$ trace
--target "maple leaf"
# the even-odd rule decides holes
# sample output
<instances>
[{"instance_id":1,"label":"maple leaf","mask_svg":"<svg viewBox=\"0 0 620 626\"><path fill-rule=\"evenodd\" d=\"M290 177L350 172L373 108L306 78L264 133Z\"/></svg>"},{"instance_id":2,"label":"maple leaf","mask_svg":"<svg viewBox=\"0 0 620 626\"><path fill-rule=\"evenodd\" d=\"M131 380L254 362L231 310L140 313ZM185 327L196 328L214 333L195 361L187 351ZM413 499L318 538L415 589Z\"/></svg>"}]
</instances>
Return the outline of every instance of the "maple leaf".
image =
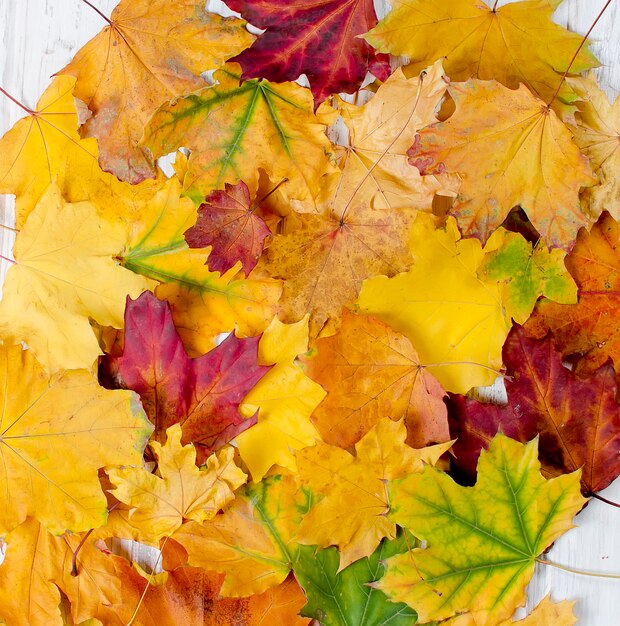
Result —
<instances>
[{"instance_id":1,"label":"maple leaf","mask_svg":"<svg viewBox=\"0 0 620 626\"><path fill-rule=\"evenodd\" d=\"M364 282L358 301L361 312L377 317L410 339L418 354L420 363L434 375L445 389L464 394L472 387L491 384L501 366L501 349L510 327L503 308L500 285L496 282L485 283L476 275L485 254L476 239L461 239L453 218L448 219L445 229L436 229L432 217L419 213L412 230L411 240L416 254L416 262L408 272L391 278L378 276Z\"/></svg>"},{"instance_id":2,"label":"maple leaf","mask_svg":"<svg viewBox=\"0 0 620 626\"><path fill-rule=\"evenodd\" d=\"M321 177L332 170L329 159L330 144L324 133L327 122L313 114L310 92L294 83L277 84L255 79L239 84L239 77L235 72L237 66L233 64L215 74L216 84L162 106L154 115L144 130L143 143L157 157L167 154L183 145L191 151L184 183L185 192L198 204L211 191L242 180L247 184L251 197L256 194L260 169L264 171L274 187L286 177L289 181L285 186L289 199L310 200L318 194Z\"/></svg>"},{"instance_id":3,"label":"maple leaf","mask_svg":"<svg viewBox=\"0 0 620 626\"><path fill-rule=\"evenodd\" d=\"M0 616L16 626L63 626L64 622L60 613L61 592L72 599L70 614L75 623L80 623L96 614L99 604L111 604L118 598L121 590L121 580L117 578L112 560L94 545L91 540L85 540L75 558L77 575L72 575L72 562L82 536L74 534L67 534L56 538L34 519L30 517L6 536L7 547L6 556L0 568Z\"/></svg>"},{"instance_id":4,"label":"maple leaf","mask_svg":"<svg viewBox=\"0 0 620 626\"><path fill-rule=\"evenodd\" d=\"M93 139L80 139L78 132L78 116L72 92L75 82L73 77L57 76L45 91L37 104L36 111L30 112L29 116L17 122L0 140L0 193L10 193L16 195L16 226L20 229L50 184L55 181L63 197L70 202L89 200L97 206L107 210L113 206L120 212L128 211L136 195L149 196L160 183L156 181L149 181L131 189L110 174L103 172L97 164L98 153L97 142Z\"/></svg>"},{"instance_id":5,"label":"maple leaf","mask_svg":"<svg viewBox=\"0 0 620 626\"><path fill-rule=\"evenodd\" d=\"M81 128L82 135L98 138L101 168L128 182L135 183L155 175L151 155L138 145L145 125L158 106L166 101L203 86L205 82L200 77L201 72L217 67L249 45L254 38L246 31L244 22L236 19L226 19L207 12L201 0L123 0L113 11L106 27L77 53L71 62L59 73L72 75L77 79L73 94L87 105L92 115Z\"/></svg>"},{"instance_id":6,"label":"maple leaf","mask_svg":"<svg viewBox=\"0 0 620 626\"><path fill-rule=\"evenodd\" d=\"M125 315L125 333L123 355L108 355L100 361L101 378L116 388L131 389L139 394L148 417L155 424L154 439L161 442L165 440L165 432L173 424L180 423L183 430L183 443L192 442L196 447L200 465L213 450L220 448L240 432L253 425L257 419L243 419L239 413L238 408L245 395L270 368L257 365L257 346L259 338L238 339L233 335L228 336L223 343L203 356L193 359L188 356L174 325L168 303L157 299L149 291L134 301L128 299Z\"/></svg>"},{"instance_id":7,"label":"maple leaf","mask_svg":"<svg viewBox=\"0 0 620 626\"><path fill-rule=\"evenodd\" d=\"M328 320L337 325L342 308L355 302L364 279L377 275L393 275L406 270L414 260L408 245L410 228L417 212L411 210L379 211L359 205L342 217L326 211L320 215L293 214L283 220L283 234L276 235L260 259L253 276L278 278L284 280L280 317L286 322L296 322L310 312L310 336L316 337Z\"/></svg>"},{"instance_id":8,"label":"maple leaf","mask_svg":"<svg viewBox=\"0 0 620 626\"><path fill-rule=\"evenodd\" d=\"M593 373L611 357L616 371L620 373L620 327L617 314L618 292L620 288L620 252L618 223L605 211L589 231L582 229L579 233L573 250L566 258L565 262L578 287L578 303L573 305L558 304L544 299L539 302L525 327L531 336L542 337L550 330L554 346L565 356L578 356L575 370L578 375L587 376Z\"/></svg>"},{"instance_id":9,"label":"maple leaf","mask_svg":"<svg viewBox=\"0 0 620 626\"><path fill-rule=\"evenodd\" d=\"M574 602L563 601L558 603L552 602L548 594L534 609L531 613L524 618L519 620L515 620L509 619L501 622L498 626L511 626L515 625L528 626L547 626L550 624L557 626L572 626L578 622L573 612ZM442 625L449 626L479 626L480 622L475 617L468 613L442 622Z\"/></svg>"},{"instance_id":10,"label":"maple leaf","mask_svg":"<svg viewBox=\"0 0 620 626\"><path fill-rule=\"evenodd\" d=\"M540 435L539 455L545 476L555 476L582 468L582 490L586 495L605 489L620 473L620 460L617 455L620 442L620 406L615 400L617 391L613 367L608 362L583 381L562 364L562 355L553 349L551 337L540 340L528 338L522 327L515 325L504 344L503 357L507 369L505 383L509 405L503 406L485 404L460 396L451 396L450 405L451 434L458 440L453 449L458 466L472 475L481 448L485 447L499 430L511 438L526 441Z\"/></svg>"},{"instance_id":11,"label":"maple leaf","mask_svg":"<svg viewBox=\"0 0 620 626\"><path fill-rule=\"evenodd\" d=\"M261 217L255 214L255 207L251 206L249 190L245 182L241 181L236 185L225 183L225 191L217 190L210 193L198 210L197 222L183 234L190 248L201 248L211 245L212 249L206 262L211 271L226 272L235 266L239 260L247 277L255 266L263 250L264 239L272 233Z\"/></svg>"},{"instance_id":12,"label":"maple leaf","mask_svg":"<svg viewBox=\"0 0 620 626\"><path fill-rule=\"evenodd\" d=\"M276 82L296 80L303 73L308 77L315 100L318 104L331 94L340 92L353 93L359 88L368 70L384 81L390 73L389 57L383 55L376 55L368 43L359 37L378 23L372 0L314 0L300 4L291 3L284 0L229 0L227 4L255 26L266 30L254 43L235 58L243 68L243 79L254 78L264 78Z\"/></svg>"},{"instance_id":13,"label":"maple leaf","mask_svg":"<svg viewBox=\"0 0 620 626\"><path fill-rule=\"evenodd\" d=\"M315 344L315 355L303 360L305 372L326 389L328 394L312 415L312 420L316 425L325 443L347 448L358 442L381 418L386 417L396 421L404 417L407 428L407 444L417 448L449 439L446 409L443 400L445 393L436 379L421 366L416 352L408 339L382 322L373 318L353 314L345 309L341 329L336 335L318 339Z\"/></svg>"},{"instance_id":14,"label":"maple leaf","mask_svg":"<svg viewBox=\"0 0 620 626\"><path fill-rule=\"evenodd\" d=\"M565 267L563 251L556 249L549 251L540 240L533 246L520 235L501 228L492 234L484 248L485 256L477 272L479 277L485 282L499 281L502 285L502 300L507 310L505 315L522 325L528 319L538 298L543 295L550 299L563 304L574 304L577 299L577 287Z\"/></svg>"},{"instance_id":15,"label":"maple leaf","mask_svg":"<svg viewBox=\"0 0 620 626\"><path fill-rule=\"evenodd\" d=\"M616 219L620 218L620 209L617 198L620 194L620 181L616 175L620 164L620 97L611 105L606 94L598 86L593 76L585 78L569 79L569 84L578 97L575 124L570 124L575 140L584 155L589 157L595 173L598 178L598 184L586 190L585 196L591 213L596 217L604 210L609 211Z\"/></svg>"},{"instance_id":16,"label":"maple leaf","mask_svg":"<svg viewBox=\"0 0 620 626\"><path fill-rule=\"evenodd\" d=\"M294 537L304 513L308 508L307 495L301 491L294 475L277 475L266 478L258 484L251 484L237 492L235 499L227 509L213 520L201 525L194 522L185 523L173 536L188 552L190 565L227 574L220 593L226 597L242 597L260 593L283 582L292 568L299 545Z\"/></svg>"},{"instance_id":17,"label":"maple leaf","mask_svg":"<svg viewBox=\"0 0 620 626\"><path fill-rule=\"evenodd\" d=\"M377 90L371 100L361 107L339 100L339 111L349 132L348 144L335 149L340 171L330 176L319 197L318 204L339 216L358 205L365 205L377 209L431 209L434 194L455 196L460 182L456 176L438 175L421 176L418 169L409 165L407 153L418 130L437 121L436 113L447 87L440 60L417 76L407 79L399 67Z\"/></svg>"},{"instance_id":18,"label":"maple leaf","mask_svg":"<svg viewBox=\"0 0 620 626\"><path fill-rule=\"evenodd\" d=\"M300 543L317 546L321 549L335 544L341 553L339 571L358 559L371 555L384 537L395 538L397 526L385 516L391 507L386 488L387 482L414 472L420 472L425 463L435 463L450 446L451 442L417 450L405 445L406 431L404 423L383 418L355 446L355 457L338 447L320 443L297 452L297 460L301 485L320 498L304 518L298 530L297 538Z\"/></svg>"},{"instance_id":19,"label":"maple leaf","mask_svg":"<svg viewBox=\"0 0 620 626\"><path fill-rule=\"evenodd\" d=\"M233 448L227 447L208 457L204 467L196 468L196 451L193 445L181 446L181 425L175 424L166 431L167 440L163 447L158 441L151 441L149 445L157 459L158 476L140 468L107 468L107 475L115 488L112 495L129 507L128 520L131 525L137 526L147 541L155 542L165 536L170 536L187 520L202 522L213 518L220 509L234 498L234 491L246 482L247 476L235 465Z\"/></svg>"},{"instance_id":20,"label":"maple leaf","mask_svg":"<svg viewBox=\"0 0 620 626\"><path fill-rule=\"evenodd\" d=\"M196 222L196 208L188 198L178 198L181 191L178 179L172 178L148 201L138 203L131 215L127 217L129 234L126 246L118 257L121 264L134 272L162 282L156 290L157 296L170 302L175 322L185 344L193 355L203 354L214 346L218 333L234 331L241 336L254 336L263 331L273 318L281 291L280 283L271 279L259 280L242 280L237 275L238 265L222 276L205 268L209 250L189 249L182 234Z\"/></svg>"},{"instance_id":21,"label":"maple leaf","mask_svg":"<svg viewBox=\"0 0 620 626\"><path fill-rule=\"evenodd\" d=\"M104 466L123 463L140 464L143 449L151 429L141 409L136 404L132 393L103 390L86 370L62 371L49 378L30 350L23 351L21 346L4 347L0 348L0 360L2 375L2 413L0 419L2 461L0 475L0 485L4 500L0 509L0 533L7 533L23 522L27 516L34 516L52 532L59 534L67 530L78 532L103 525L107 516L106 500L99 486L98 469Z\"/></svg>"},{"instance_id":22,"label":"maple leaf","mask_svg":"<svg viewBox=\"0 0 620 626\"><path fill-rule=\"evenodd\" d=\"M595 183L588 160L579 151L569 131L551 109L522 86L514 91L494 81L471 80L465 83L450 85L449 92L456 104L456 111L449 119L420 131L410 152L410 163L418 168L422 174L450 172L461 174L463 180L451 213L455 215L463 234L476 236L485 242L489 236L504 220L512 208L519 205L524 209L533 225L551 247L570 248L579 228L589 223L589 217L582 212L578 191Z\"/></svg>"},{"instance_id":23,"label":"maple leaf","mask_svg":"<svg viewBox=\"0 0 620 626\"><path fill-rule=\"evenodd\" d=\"M453 0L449 3L439 4L430 0L398 0L394 9L372 30L364 38L379 51L408 56L411 60L411 71L417 72L438 58L445 57L446 72L454 81L464 81L472 77L485 80L494 79L513 89L522 83L544 100L552 98L561 81L563 72L570 69L576 74L600 64L585 45L573 59L574 52L582 43L581 35L569 31L552 22L552 15L563 0L531 0L523 2L512 2L500 7L490 7L477 0ZM560 91L560 97L566 97L566 87Z\"/></svg>"},{"instance_id":24,"label":"maple leaf","mask_svg":"<svg viewBox=\"0 0 620 626\"><path fill-rule=\"evenodd\" d=\"M311 547L305 547L299 551L294 567L295 574L306 594L308 601L302 610L302 614L318 620L325 626L377 626L381 625L400 626L410 626L417 621L416 613L404 603L389 602L383 592L368 585L381 578L385 570L383 562L388 557L407 551L415 538L400 533L396 539L389 541L384 539L372 555L356 562L339 572L339 554L336 548L317 551Z\"/></svg>"},{"instance_id":25,"label":"maple leaf","mask_svg":"<svg viewBox=\"0 0 620 626\"><path fill-rule=\"evenodd\" d=\"M59 189L53 184L44 195L17 236L13 252L16 262L8 270L0 304L0 332L5 342L26 342L35 352L38 358L49 372L64 368L89 368L101 352L89 321L89 317L104 325L122 327L126 294L137 297L141 292L154 286L153 282L118 266L114 258L126 241L123 226L100 220L92 204L86 202L67 204L61 199Z\"/></svg>"},{"instance_id":26,"label":"maple leaf","mask_svg":"<svg viewBox=\"0 0 620 626\"><path fill-rule=\"evenodd\" d=\"M418 549L386 559L387 573L376 585L394 601L403 601L416 610L420 622L445 619L463 611L470 611L481 626L509 618L517 606L525 602L525 587L532 576L537 558L559 536L572 527L571 520L585 502L579 491L580 471L546 481L540 474L536 440L524 445L498 434L491 443L488 451L481 453L478 465L478 481L474 487L460 487L444 473L427 466L422 473L416 473L389 484L390 518L430 545L427 549Z\"/></svg>"},{"instance_id":27,"label":"maple leaf","mask_svg":"<svg viewBox=\"0 0 620 626\"><path fill-rule=\"evenodd\" d=\"M136 566L132 566L125 560L111 555L116 568L116 575L121 582L121 590L111 603L99 606L97 616L105 624L132 624L136 626L151 626L155 623L165 626L177 626L181 624L196 626L222 626L228 624L237 624L245 626L261 626L280 623L292 626L304 626L310 621L297 615L305 600L303 593L293 577L287 578L283 583L264 592L247 598L222 598L220 594L223 576L197 568L177 564L172 568L166 567L166 571L150 579L150 585ZM168 551L169 541L164 551Z\"/></svg>"},{"instance_id":28,"label":"maple leaf","mask_svg":"<svg viewBox=\"0 0 620 626\"><path fill-rule=\"evenodd\" d=\"M261 337L258 350L258 362L262 365L274 365L267 373L246 395L240 408L241 413L249 418L258 412L258 423L236 436L235 444L255 483L261 480L274 464L296 472L295 452L320 440L320 435L310 420L310 416L325 396L325 392L321 386L310 379L293 361L300 354L308 351L308 316L295 324L289 325L281 323L276 317Z\"/></svg>"}]
</instances>

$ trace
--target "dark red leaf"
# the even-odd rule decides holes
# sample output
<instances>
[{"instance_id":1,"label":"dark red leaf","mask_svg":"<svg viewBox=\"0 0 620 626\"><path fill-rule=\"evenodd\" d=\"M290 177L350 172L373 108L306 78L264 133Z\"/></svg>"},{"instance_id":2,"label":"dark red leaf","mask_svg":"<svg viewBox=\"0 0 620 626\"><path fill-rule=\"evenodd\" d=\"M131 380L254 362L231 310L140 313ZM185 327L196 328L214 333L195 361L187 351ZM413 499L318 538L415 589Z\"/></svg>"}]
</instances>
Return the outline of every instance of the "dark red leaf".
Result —
<instances>
[{"instance_id":1,"label":"dark red leaf","mask_svg":"<svg viewBox=\"0 0 620 626\"><path fill-rule=\"evenodd\" d=\"M331 94L343 92L352 93L357 91L367 72L372 71L374 75L383 80L390 74L389 56L377 54L367 42L357 36L365 33L377 24L373 0L309 0L304 2L285 0L227 0L228 6L254 25L266 30L251 47L233 59L242 65L244 79L261 77L276 82L295 80L304 72L308 77L317 105Z\"/></svg>"},{"instance_id":2,"label":"dark red leaf","mask_svg":"<svg viewBox=\"0 0 620 626\"><path fill-rule=\"evenodd\" d=\"M241 260L246 277L255 266L263 250L265 238L270 234L270 230L260 216L256 215L250 203L250 194L246 184L241 181L234 185L226 183L224 191L218 190L211 192L198 210L198 216L196 224L185 232L185 238L190 248L201 248L213 246L206 263L211 271L226 272Z\"/></svg>"},{"instance_id":3,"label":"dark red leaf","mask_svg":"<svg viewBox=\"0 0 620 626\"><path fill-rule=\"evenodd\" d=\"M148 417L155 425L154 439L164 442L166 428L180 422L183 430L183 443L193 442L197 449L197 462L202 463L208 455L254 424L257 418L243 419L239 413L238 408L244 397L270 368L257 364L259 337L240 339L230 334L223 343L203 356L193 359L188 356L174 325L168 302L159 300L148 291L134 301L128 298L126 306L124 348L121 356L107 355L100 360L100 377L103 382L116 388L130 389L138 393Z\"/></svg>"},{"instance_id":4,"label":"dark red leaf","mask_svg":"<svg viewBox=\"0 0 620 626\"><path fill-rule=\"evenodd\" d=\"M537 339L529 338L521 326L515 325L509 335L503 349L503 357L507 370L506 387L509 403L505 406L484 404L467 397L450 394L449 415L451 436L458 438L453 450L456 456L458 467L470 475L474 475L479 452L499 430L510 437L525 442L540 434L539 455L546 476L555 476L583 467L582 486L584 493L597 492L609 485L620 473L620 407L615 399L617 391L614 370L609 361L588 378L580 378L563 366L561 353L555 350L551 338Z\"/></svg>"}]
</instances>

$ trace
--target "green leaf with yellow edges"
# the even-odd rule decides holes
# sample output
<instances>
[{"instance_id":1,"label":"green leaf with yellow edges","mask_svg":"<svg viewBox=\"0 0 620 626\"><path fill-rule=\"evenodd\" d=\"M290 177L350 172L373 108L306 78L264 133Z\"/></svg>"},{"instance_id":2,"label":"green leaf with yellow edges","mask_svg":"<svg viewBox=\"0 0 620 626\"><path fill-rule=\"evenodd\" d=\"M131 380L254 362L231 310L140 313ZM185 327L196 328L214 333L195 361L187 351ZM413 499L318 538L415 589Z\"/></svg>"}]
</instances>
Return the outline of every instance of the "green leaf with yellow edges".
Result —
<instances>
[{"instance_id":1,"label":"green leaf with yellow edges","mask_svg":"<svg viewBox=\"0 0 620 626\"><path fill-rule=\"evenodd\" d=\"M313 113L313 101L309 91L293 83L277 84L255 79L239 83L238 66L232 64L215 74L216 84L166 104L156 112L145 129L143 141L156 157L165 155L182 146L191 150L184 186L187 195L197 202L201 202L210 191L223 188L225 183L233 184L243 179L253 196L257 190L260 168L265 172L274 186L287 177L288 183L281 189L292 199L305 200L317 197L321 175L336 171L329 159L331 145L325 134L326 124Z\"/></svg>"},{"instance_id":2,"label":"green leaf with yellow edges","mask_svg":"<svg viewBox=\"0 0 620 626\"><path fill-rule=\"evenodd\" d=\"M390 519L409 530L417 537L428 542L428 547L387 559L387 573L376 585L394 601L403 601L417 611L420 623L446 619L469 610L480 626L495 624L510 617L518 606L525 602L525 588L534 573L536 560L547 547L572 526L572 518L586 503L580 492L580 470L547 481L541 476L537 439L523 445L500 434L493 439L487 452L481 454L478 466L478 481L474 487L460 487L447 474L427 465L423 473L415 473L389 484Z\"/></svg>"}]
</instances>

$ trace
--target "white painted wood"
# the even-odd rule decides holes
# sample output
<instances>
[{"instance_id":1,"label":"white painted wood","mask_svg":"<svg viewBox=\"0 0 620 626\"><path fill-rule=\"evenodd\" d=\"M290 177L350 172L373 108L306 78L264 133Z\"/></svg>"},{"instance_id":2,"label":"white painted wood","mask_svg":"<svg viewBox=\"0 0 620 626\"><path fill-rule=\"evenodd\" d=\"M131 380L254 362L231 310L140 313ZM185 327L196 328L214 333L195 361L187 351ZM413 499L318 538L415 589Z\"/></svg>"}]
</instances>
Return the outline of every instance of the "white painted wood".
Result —
<instances>
[{"instance_id":1,"label":"white painted wood","mask_svg":"<svg viewBox=\"0 0 620 626\"><path fill-rule=\"evenodd\" d=\"M0 0L0 84L27 106L33 107L54 72L62 68L72 57L78 48L98 32L103 25L101 18L79 0ZM564 565L601 572L620 574L620 511L593 500L575 520L578 527L561 538L547 556ZM577 600L577 613L583 626L611 626L618 623L620 614L620 581L578 576L542 565L529 587L528 609L532 607L550 590L555 600L565 598ZM613 3L594 31L595 51L603 64L597 72L604 88L613 96L620 91L620 9L618 3ZM567 0L555 13L556 21L581 33L586 32L605 0ZM0 96L0 134L4 132L22 116L19 108ZM0 206L8 204L0 214L1 224L12 224L11 203L0 200ZM117 548L144 562L145 554L126 543ZM10 254L12 240L4 230L0 235L2 255ZM620 501L620 480L602 494L613 500ZM109 15L117 0L94 0L105 14ZM384 0L375 0L382 14L388 5ZM218 0L211 0L211 6L222 5ZM6 269L6 264L1 264L0 273Z\"/></svg>"}]
</instances>

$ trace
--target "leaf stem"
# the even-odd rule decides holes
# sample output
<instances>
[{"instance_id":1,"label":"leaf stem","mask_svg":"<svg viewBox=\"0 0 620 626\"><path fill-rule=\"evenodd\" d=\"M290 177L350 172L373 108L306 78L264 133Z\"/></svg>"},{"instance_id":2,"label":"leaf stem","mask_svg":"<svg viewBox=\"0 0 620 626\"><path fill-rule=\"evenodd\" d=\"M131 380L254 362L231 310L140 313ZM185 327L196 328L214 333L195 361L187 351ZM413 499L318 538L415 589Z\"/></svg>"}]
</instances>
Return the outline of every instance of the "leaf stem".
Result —
<instances>
[{"instance_id":1,"label":"leaf stem","mask_svg":"<svg viewBox=\"0 0 620 626\"><path fill-rule=\"evenodd\" d=\"M581 43L576 50L561 78L557 87L553 95L547 104L549 108L557 96L559 91L580 51L587 41L590 34L613 0L608 0L605 4L591 25L589 29L582 39Z\"/></svg>"},{"instance_id":2,"label":"leaf stem","mask_svg":"<svg viewBox=\"0 0 620 626\"><path fill-rule=\"evenodd\" d=\"M34 115L35 113L36 112L27 107L1 87L0 88L0 93L2 93L3 94L19 107L23 110L30 115Z\"/></svg>"},{"instance_id":3,"label":"leaf stem","mask_svg":"<svg viewBox=\"0 0 620 626\"><path fill-rule=\"evenodd\" d=\"M81 1L90 7L111 26L114 26L113 22L102 12L96 7L88 0L83 0Z\"/></svg>"},{"instance_id":4,"label":"leaf stem","mask_svg":"<svg viewBox=\"0 0 620 626\"><path fill-rule=\"evenodd\" d=\"M170 536L166 536L160 548L159 554L158 556L152 572L149 575L147 582L132 616L125 626L132 626L136 619L140 608L144 601L144 599L148 590L151 585L151 582L155 574L155 570L158 566L163 557L163 550Z\"/></svg>"},{"instance_id":5,"label":"leaf stem","mask_svg":"<svg viewBox=\"0 0 620 626\"><path fill-rule=\"evenodd\" d=\"M495 0L495 1L491 10L494 14L496 12L497 6L499 0Z\"/></svg>"},{"instance_id":6,"label":"leaf stem","mask_svg":"<svg viewBox=\"0 0 620 626\"><path fill-rule=\"evenodd\" d=\"M591 497L607 504L615 507L620 508L620 503L615 502L608 499L596 493L591 492L587 494L587 495Z\"/></svg>"},{"instance_id":7,"label":"leaf stem","mask_svg":"<svg viewBox=\"0 0 620 626\"><path fill-rule=\"evenodd\" d=\"M255 202L250 211L252 213L270 196L277 190L280 186L289 181L289 179L285 177L273 188L265 195L259 200Z\"/></svg>"},{"instance_id":8,"label":"leaf stem","mask_svg":"<svg viewBox=\"0 0 620 626\"><path fill-rule=\"evenodd\" d=\"M19 234L20 230L10 226L4 224L0 224L0 228L2 228Z\"/></svg>"},{"instance_id":9,"label":"leaf stem","mask_svg":"<svg viewBox=\"0 0 620 626\"><path fill-rule=\"evenodd\" d=\"M16 261L5 256L0 254L0 259L6 261L11 264L16 264Z\"/></svg>"},{"instance_id":10,"label":"leaf stem","mask_svg":"<svg viewBox=\"0 0 620 626\"><path fill-rule=\"evenodd\" d=\"M582 570L563 565L541 558L535 558L536 562L556 568L573 574L599 578L620 580L620 574L612 574Z\"/></svg>"},{"instance_id":11,"label":"leaf stem","mask_svg":"<svg viewBox=\"0 0 620 626\"><path fill-rule=\"evenodd\" d=\"M73 553L72 561L71 576L75 577L79 575L77 564L77 557L80 550L94 529L90 529L83 537L80 541Z\"/></svg>"}]
</instances>

